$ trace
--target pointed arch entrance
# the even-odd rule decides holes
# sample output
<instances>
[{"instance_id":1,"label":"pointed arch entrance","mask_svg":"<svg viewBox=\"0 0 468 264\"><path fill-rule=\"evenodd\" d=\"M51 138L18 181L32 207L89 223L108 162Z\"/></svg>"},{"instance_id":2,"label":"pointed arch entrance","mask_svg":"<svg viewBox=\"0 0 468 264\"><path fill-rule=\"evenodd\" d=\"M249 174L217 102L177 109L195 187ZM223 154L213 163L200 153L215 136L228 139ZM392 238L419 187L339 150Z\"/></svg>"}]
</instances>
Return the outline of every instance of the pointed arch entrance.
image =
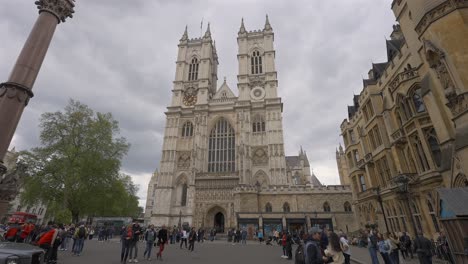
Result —
<instances>
[{"instance_id":1,"label":"pointed arch entrance","mask_svg":"<svg viewBox=\"0 0 468 264\"><path fill-rule=\"evenodd\" d=\"M227 227L230 224L226 222L228 218L226 212L226 211L223 207L216 205L207 211L207 213L205 219L205 226L210 228L214 228L219 233L224 233L226 225Z\"/></svg>"},{"instance_id":2,"label":"pointed arch entrance","mask_svg":"<svg viewBox=\"0 0 468 264\"><path fill-rule=\"evenodd\" d=\"M214 219L214 227L217 231L218 232L224 233L225 219L224 214L220 212L219 212L215 214Z\"/></svg>"}]
</instances>

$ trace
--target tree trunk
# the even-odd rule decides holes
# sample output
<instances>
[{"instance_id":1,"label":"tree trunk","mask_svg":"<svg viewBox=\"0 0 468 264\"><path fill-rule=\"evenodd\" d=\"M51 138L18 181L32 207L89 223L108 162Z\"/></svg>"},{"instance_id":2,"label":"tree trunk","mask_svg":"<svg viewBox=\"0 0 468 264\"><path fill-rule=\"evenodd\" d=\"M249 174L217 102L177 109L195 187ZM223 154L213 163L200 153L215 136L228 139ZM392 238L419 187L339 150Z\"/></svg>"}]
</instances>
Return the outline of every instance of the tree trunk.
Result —
<instances>
[{"instance_id":1,"label":"tree trunk","mask_svg":"<svg viewBox=\"0 0 468 264\"><path fill-rule=\"evenodd\" d=\"M73 211L71 212L72 216L72 222L76 224L78 224L79 220L79 212Z\"/></svg>"}]
</instances>

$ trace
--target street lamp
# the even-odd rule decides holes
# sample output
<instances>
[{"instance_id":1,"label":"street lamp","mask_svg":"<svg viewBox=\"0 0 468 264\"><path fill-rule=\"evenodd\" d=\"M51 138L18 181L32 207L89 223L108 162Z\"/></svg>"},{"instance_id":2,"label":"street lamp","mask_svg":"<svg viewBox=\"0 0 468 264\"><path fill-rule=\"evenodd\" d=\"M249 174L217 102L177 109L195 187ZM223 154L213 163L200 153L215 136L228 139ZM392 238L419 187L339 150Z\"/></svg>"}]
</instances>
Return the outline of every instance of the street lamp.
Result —
<instances>
[{"instance_id":1,"label":"street lamp","mask_svg":"<svg viewBox=\"0 0 468 264\"><path fill-rule=\"evenodd\" d=\"M380 191L380 186L377 186L376 192L377 196L377 201L379 202L380 208L382 212L384 219L386 229L387 233L389 231L386 215L383 207L383 203Z\"/></svg>"},{"instance_id":2,"label":"street lamp","mask_svg":"<svg viewBox=\"0 0 468 264\"><path fill-rule=\"evenodd\" d=\"M394 182L396 183L398 188L397 192L405 196L406 203L410 214L409 216L413 230L414 230L415 236L417 236L417 231L415 223L412 214L410 200L411 202L411 196L409 190L409 184L411 180L410 176L406 174L399 174L398 176L394 178Z\"/></svg>"}]
</instances>

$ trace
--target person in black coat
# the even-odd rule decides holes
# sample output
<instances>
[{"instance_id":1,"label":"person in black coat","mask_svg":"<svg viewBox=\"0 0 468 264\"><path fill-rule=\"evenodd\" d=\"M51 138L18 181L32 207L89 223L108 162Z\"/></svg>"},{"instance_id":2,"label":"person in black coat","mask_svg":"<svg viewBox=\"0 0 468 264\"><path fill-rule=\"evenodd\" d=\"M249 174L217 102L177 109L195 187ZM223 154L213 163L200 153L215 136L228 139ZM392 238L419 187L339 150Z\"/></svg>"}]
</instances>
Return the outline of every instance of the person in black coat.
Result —
<instances>
[{"instance_id":1,"label":"person in black coat","mask_svg":"<svg viewBox=\"0 0 468 264\"><path fill-rule=\"evenodd\" d=\"M164 251L164 247L168 240L168 233L165 225L164 224L160 230L159 230L158 234L157 238L158 237L159 251L157 254L157 259L161 259L162 261L162 252Z\"/></svg>"},{"instance_id":2,"label":"person in black coat","mask_svg":"<svg viewBox=\"0 0 468 264\"><path fill-rule=\"evenodd\" d=\"M414 241L414 248L416 253L417 253L419 260L420 264L431 264L432 262L432 245L431 241L423 236L422 232L418 232L418 235Z\"/></svg>"}]
</instances>

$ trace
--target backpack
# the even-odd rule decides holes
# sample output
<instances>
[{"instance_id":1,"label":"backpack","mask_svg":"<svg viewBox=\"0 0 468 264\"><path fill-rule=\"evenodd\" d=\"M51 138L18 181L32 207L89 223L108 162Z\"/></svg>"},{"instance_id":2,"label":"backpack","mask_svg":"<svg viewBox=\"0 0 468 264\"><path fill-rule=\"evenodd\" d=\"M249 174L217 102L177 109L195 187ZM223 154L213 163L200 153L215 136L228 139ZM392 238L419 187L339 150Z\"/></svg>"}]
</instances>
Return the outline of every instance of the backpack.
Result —
<instances>
[{"instance_id":1,"label":"backpack","mask_svg":"<svg viewBox=\"0 0 468 264\"><path fill-rule=\"evenodd\" d=\"M84 227L80 227L78 231L78 238L84 238L86 236L86 232Z\"/></svg>"},{"instance_id":2,"label":"backpack","mask_svg":"<svg viewBox=\"0 0 468 264\"><path fill-rule=\"evenodd\" d=\"M304 247L301 243L297 248L295 252L295 257L294 255L295 263L296 264L305 264L305 256Z\"/></svg>"}]
</instances>

